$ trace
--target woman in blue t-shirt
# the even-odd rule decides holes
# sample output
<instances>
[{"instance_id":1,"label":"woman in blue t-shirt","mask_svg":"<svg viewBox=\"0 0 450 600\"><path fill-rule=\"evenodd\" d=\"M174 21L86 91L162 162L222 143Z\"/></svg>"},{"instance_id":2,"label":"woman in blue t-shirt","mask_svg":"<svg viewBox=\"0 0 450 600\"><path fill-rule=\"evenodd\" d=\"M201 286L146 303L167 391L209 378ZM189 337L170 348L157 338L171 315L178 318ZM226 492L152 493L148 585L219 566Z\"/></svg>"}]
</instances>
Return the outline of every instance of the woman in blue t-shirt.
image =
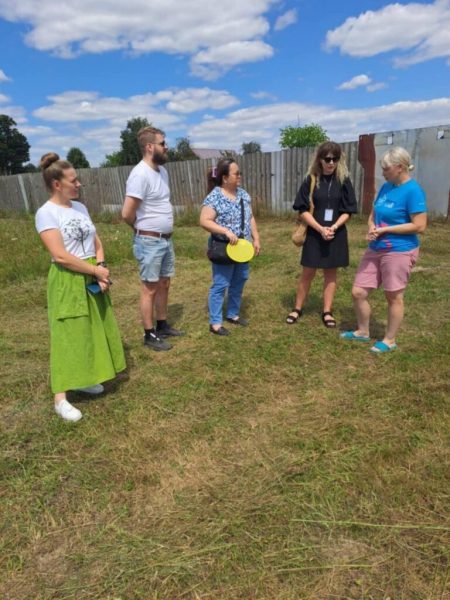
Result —
<instances>
[{"instance_id":1,"label":"woman in blue t-shirt","mask_svg":"<svg viewBox=\"0 0 450 600\"><path fill-rule=\"evenodd\" d=\"M347 331L341 334L343 339L370 342L369 325L371 310L368 297L371 290L383 286L388 305L388 317L387 326L383 340L377 342L369 349L377 354L396 350L396 335L403 319L404 311L404 293L410 274L419 254L419 242L417 234L425 230L427 221L425 193L415 180L411 178L410 173L414 168L409 154L404 148L394 147L382 156L381 166L386 182L381 188L375 201L368 222L368 235L369 247L362 259L356 275L352 291L353 300L359 328L354 331Z\"/></svg>"}]
</instances>

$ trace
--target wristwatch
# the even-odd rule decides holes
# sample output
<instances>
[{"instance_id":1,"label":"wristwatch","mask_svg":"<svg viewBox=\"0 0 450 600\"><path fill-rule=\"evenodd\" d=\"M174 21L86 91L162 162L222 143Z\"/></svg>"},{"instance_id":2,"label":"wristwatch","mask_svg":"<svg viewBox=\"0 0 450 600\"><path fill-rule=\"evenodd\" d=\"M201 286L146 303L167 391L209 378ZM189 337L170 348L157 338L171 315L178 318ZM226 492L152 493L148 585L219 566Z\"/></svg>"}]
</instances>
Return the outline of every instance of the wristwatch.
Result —
<instances>
[{"instance_id":1,"label":"wristwatch","mask_svg":"<svg viewBox=\"0 0 450 600\"><path fill-rule=\"evenodd\" d=\"M96 263L96 266L105 267L103 268L107 267L107 263L104 261L100 261Z\"/></svg>"}]
</instances>

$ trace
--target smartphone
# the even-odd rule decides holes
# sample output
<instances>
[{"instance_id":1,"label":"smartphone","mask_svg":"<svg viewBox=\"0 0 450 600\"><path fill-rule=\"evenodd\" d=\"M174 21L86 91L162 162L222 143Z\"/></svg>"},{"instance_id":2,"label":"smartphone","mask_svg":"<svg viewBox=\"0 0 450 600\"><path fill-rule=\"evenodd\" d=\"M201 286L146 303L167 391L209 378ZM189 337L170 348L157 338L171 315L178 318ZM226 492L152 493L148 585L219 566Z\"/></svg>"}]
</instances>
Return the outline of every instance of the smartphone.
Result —
<instances>
[{"instance_id":1,"label":"smartphone","mask_svg":"<svg viewBox=\"0 0 450 600\"><path fill-rule=\"evenodd\" d=\"M97 281L86 286L89 292L90 292L93 294L97 294L101 292L101 288Z\"/></svg>"}]
</instances>

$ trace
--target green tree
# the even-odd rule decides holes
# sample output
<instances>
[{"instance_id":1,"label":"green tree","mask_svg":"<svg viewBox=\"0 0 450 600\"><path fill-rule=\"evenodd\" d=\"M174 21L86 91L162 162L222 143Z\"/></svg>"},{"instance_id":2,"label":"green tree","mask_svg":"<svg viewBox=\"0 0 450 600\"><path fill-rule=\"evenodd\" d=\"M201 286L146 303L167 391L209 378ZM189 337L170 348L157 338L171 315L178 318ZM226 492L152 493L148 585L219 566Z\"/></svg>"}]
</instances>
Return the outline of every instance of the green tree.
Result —
<instances>
[{"instance_id":1,"label":"green tree","mask_svg":"<svg viewBox=\"0 0 450 600\"><path fill-rule=\"evenodd\" d=\"M76 147L72 147L69 151L67 155L67 160L72 164L74 168L90 168L90 165L85 155L82 150Z\"/></svg>"},{"instance_id":2,"label":"green tree","mask_svg":"<svg viewBox=\"0 0 450 600\"><path fill-rule=\"evenodd\" d=\"M302 126L287 126L280 129L280 138L279 143L282 148L299 148L311 146L316 146L328 140L326 132L320 125L312 123L313 124Z\"/></svg>"},{"instance_id":3,"label":"green tree","mask_svg":"<svg viewBox=\"0 0 450 600\"><path fill-rule=\"evenodd\" d=\"M242 154L249 154L254 153L261 152L261 146L258 142L252 141L248 142L244 142L241 147Z\"/></svg>"},{"instance_id":4,"label":"green tree","mask_svg":"<svg viewBox=\"0 0 450 600\"><path fill-rule=\"evenodd\" d=\"M26 137L17 130L15 121L9 116L2 114L0 117L0 174L6 175L18 173L22 172L24 163L29 161L29 152L30 146Z\"/></svg>"},{"instance_id":5,"label":"green tree","mask_svg":"<svg viewBox=\"0 0 450 600\"><path fill-rule=\"evenodd\" d=\"M136 165L142 158L137 139L137 134L140 129L144 127L150 126L150 124L146 118L137 117L128 121L125 129L120 133L121 141L121 153L122 165Z\"/></svg>"},{"instance_id":6,"label":"green tree","mask_svg":"<svg viewBox=\"0 0 450 600\"><path fill-rule=\"evenodd\" d=\"M24 173L34 173L39 172L39 168L37 167L32 163L25 164L22 168L21 172Z\"/></svg>"},{"instance_id":7,"label":"green tree","mask_svg":"<svg viewBox=\"0 0 450 600\"><path fill-rule=\"evenodd\" d=\"M168 154L168 162L178 161L198 160L198 156L194 152L191 147L189 138L185 137L177 139L175 148L169 149Z\"/></svg>"},{"instance_id":8,"label":"green tree","mask_svg":"<svg viewBox=\"0 0 450 600\"><path fill-rule=\"evenodd\" d=\"M238 154L233 150L221 150L220 153L221 157L235 160L238 158Z\"/></svg>"},{"instance_id":9,"label":"green tree","mask_svg":"<svg viewBox=\"0 0 450 600\"><path fill-rule=\"evenodd\" d=\"M120 150L107 155L106 155L105 159L107 159L102 163L101 163L100 167L104 168L111 167L116 167L124 165L122 153Z\"/></svg>"}]
</instances>

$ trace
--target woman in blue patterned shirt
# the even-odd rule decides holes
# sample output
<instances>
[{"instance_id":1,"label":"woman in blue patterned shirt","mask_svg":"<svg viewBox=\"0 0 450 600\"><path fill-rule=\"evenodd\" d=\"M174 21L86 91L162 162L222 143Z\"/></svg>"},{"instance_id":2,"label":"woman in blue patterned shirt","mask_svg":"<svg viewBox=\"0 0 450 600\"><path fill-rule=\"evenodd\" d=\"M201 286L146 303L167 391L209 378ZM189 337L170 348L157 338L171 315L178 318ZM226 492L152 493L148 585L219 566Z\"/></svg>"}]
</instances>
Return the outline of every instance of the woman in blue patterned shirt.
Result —
<instances>
[{"instance_id":1,"label":"woman in blue patterned shirt","mask_svg":"<svg viewBox=\"0 0 450 600\"><path fill-rule=\"evenodd\" d=\"M258 231L251 207L251 198L245 190L240 187L241 177L239 166L233 158L220 159L217 165L208 172L208 194L203 203L200 219L200 225L209 232L213 234L226 236L232 246L238 242L239 237L243 237L253 243L255 254L259 255L260 247ZM226 336L231 332L222 325L223 317L222 313L225 294L228 291L227 312L226 322L236 325L247 326L248 322L240 316L240 307L244 285L249 275L249 263L242 263L220 264L212 263L212 284L209 291L208 303L209 311L210 332L217 335ZM241 233L241 201L244 209L244 227Z\"/></svg>"}]
</instances>

